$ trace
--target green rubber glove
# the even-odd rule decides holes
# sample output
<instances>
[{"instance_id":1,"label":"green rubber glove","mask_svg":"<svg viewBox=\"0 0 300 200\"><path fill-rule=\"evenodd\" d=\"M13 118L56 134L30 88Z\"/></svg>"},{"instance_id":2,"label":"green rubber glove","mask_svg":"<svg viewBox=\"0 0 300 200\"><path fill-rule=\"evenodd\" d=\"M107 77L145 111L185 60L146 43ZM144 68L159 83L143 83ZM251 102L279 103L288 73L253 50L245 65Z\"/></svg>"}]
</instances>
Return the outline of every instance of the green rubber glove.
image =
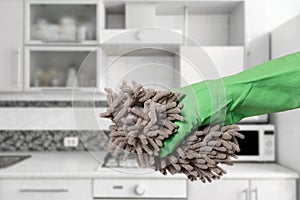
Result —
<instances>
[{"instance_id":1,"label":"green rubber glove","mask_svg":"<svg viewBox=\"0 0 300 200\"><path fill-rule=\"evenodd\" d=\"M181 88L174 89L174 91L182 91L185 95L181 102L184 106L180 114L185 118L184 122L175 122L179 127L177 133L164 141L164 145L160 150L160 156L164 157L172 152L193 129L201 125L202 126L213 124L227 125L236 123L247 117L295 109L300 107L300 51L259 65L234 75L225 77L215 80L208 80L197 83Z\"/></svg>"}]
</instances>

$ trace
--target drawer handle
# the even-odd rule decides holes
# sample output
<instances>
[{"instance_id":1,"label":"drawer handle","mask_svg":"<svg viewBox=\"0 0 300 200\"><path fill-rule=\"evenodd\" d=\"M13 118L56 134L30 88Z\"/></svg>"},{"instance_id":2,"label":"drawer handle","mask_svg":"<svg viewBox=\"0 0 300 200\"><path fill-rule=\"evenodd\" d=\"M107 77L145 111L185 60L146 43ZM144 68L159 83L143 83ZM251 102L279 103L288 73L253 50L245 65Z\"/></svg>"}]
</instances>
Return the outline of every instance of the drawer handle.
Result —
<instances>
[{"instance_id":1,"label":"drawer handle","mask_svg":"<svg viewBox=\"0 0 300 200\"><path fill-rule=\"evenodd\" d=\"M114 189L122 190L123 188L123 186L121 185L114 185L113 188Z\"/></svg>"},{"instance_id":2,"label":"drawer handle","mask_svg":"<svg viewBox=\"0 0 300 200\"><path fill-rule=\"evenodd\" d=\"M242 194L244 194L245 198L245 200L248 200L249 198L249 189L248 188L244 190L243 189Z\"/></svg>"},{"instance_id":3,"label":"drawer handle","mask_svg":"<svg viewBox=\"0 0 300 200\"><path fill-rule=\"evenodd\" d=\"M51 44L51 43L55 44L59 44L72 43L70 44L75 43L82 43L82 41L78 40L41 40L42 43L46 43Z\"/></svg>"},{"instance_id":4,"label":"drawer handle","mask_svg":"<svg viewBox=\"0 0 300 200\"><path fill-rule=\"evenodd\" d=\"M68 192L68 189L60 188L62 189L33 189L26 188L18 190L22 193L64 193Z\"/></svg>"},{"instance_id":5,"label":"drawer handle","mask_svg":"<svg viewBox=\"0 0 300 200\"><path fill-rule=\"evenodd\" d=\"M21 64L22 57L21 59L22 55L22 48L18 48L17 51L17 79L16 83L17 81L17 86L20 87L21 87L22 82L20 81L22 81L21 78L22 74L21 73L21 69L22 65L21 67L22 63Z\"/></svg>"},{"instance_id":6,"label":"drawer handle","mask_svg":"<svg viewBox=\"0 0 300 200\"><path fill-rule=\"evenodd\" d=\"M63 92L64 91L71 91L69 92L74 91L81 91L81 88L41 88L41 91L46 91L44 92L51 91L55 91L53 92L59 91L57 92L61 91Z\"/></svg>"},{"instance_id":7,"label":"drawer handle","mask_svg":"<svg viewBox=\"0 0 300 200\"><path fill-rule=\"evenodd\" d=\"M251 193L254 193L255 199L256 200L258 200L258 191L257 187L251 191L253 192Z\"/></svg>"}]
</instances>

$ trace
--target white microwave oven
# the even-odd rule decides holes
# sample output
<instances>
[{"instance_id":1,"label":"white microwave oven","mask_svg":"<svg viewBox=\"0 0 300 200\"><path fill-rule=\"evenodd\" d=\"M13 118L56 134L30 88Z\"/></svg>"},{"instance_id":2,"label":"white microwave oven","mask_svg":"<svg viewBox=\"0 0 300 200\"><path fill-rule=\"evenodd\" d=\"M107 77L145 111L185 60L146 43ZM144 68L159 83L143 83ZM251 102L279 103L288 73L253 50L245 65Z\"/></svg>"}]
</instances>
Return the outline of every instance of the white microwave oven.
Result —
<instances>
[{"instance_id":1,"label":"white microwave oven","mask_svg":"<svg viewBox=\"0 0 300 200\"><path fill-rule=\"evenodd\" d=\"M246 137L243 139L238 139L241 151L236 153L238 157L239 158L235 161L268 162L274 162L275 160L275 126L270 124L265 125L261 124L256 124L248 125L240 124L239 127L240 127L240 131L238 131Z\"/></svg>"}]
</instances>

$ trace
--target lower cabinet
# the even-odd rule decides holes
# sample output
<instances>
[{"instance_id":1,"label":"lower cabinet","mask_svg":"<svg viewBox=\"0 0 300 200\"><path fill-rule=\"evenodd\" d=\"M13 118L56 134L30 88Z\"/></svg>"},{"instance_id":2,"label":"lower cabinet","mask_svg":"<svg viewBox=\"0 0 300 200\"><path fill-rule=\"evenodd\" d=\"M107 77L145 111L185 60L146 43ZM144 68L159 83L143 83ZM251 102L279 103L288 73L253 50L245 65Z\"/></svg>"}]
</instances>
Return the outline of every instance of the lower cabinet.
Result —
<instances>
[{"instance_id":1,"label":"lower cabinet","mask_svg":"<svg viewBox=\"0 0 300 200\"><path fill-rule=\"evenodd\" d=\"M144 178L140 179L136 178L134 179L130 178L130 179L115 178L113 179L95 179L93 185L93 193L94 198L106 200L107 199L125 199L130 200L135 199L137 200L142 199L146 200L151 199L162 199L169 200L173 199L182 200L186 200L187 196L187 186L186 179L183 178L179 179L150 179Z\"/></svg>"},{"instance_id":2,"label":"lower cabinet","mask_svg":"<svg viewBox=\"0 0 300 200\"><path fill-rule=\"evenodd\" d=\"M219 199L226 200L296 200L296 180L294 179L257 179L246 179L244 180L226 180L216 181L212 183L208 183L204 184L199 182L195 182L189 183L189 200L221 200Z\"/></svg>"},{"instance_id":3,"label":"lower cabinet","mask_svg":"<svg viewBox=\"0 0 300 200\"><path fill-rule=\"evenodd\" d=\"M251 183L251 200L296 200L296 180L278 180L274 179L276 180L252 180Z\"/></svg>"},{"instance_id":4,"label":"lower cabinet","mask_svg":"<svg viewBox=\"0 0 300 200\"><path fill-rule=\"evenodd\" d=\"M92 180L68 179L4 179L0 181L0 199L3 200L92 200Z\"/></svg>"},{"instance_id":5,"label":"lower cabinet","mask_svg":"<svg viewBox=\"0 0 300 200\"><path fill-rule=\"evenodd\" d=\"M189 183L189 200L221 200L219 199L226 200L247 200L248 191L249 185L249 181L247 180L223 180L221 181L216 181L210 184L206 183L204 184L201 182L195 182Z\"/></svg>"},{"instance_id":6,"label":"lower cabinet","mask_svg":"<svg viewBox=\"0 0 300 200\"><path fill-rule=\"evenodd\" d=\"M0 200L93 200L93 196L100 198L123 198L127 199L152 198L186 199L186 184L185 180L165 180L163 181L143 179L139 180L103 180L81 179L2 179L0 182ZM231 180L227 179L204 184L200 182L188 182L188 200L277 200L296 200L296 179L239 179Z\"/></svg>"}]
</instances>

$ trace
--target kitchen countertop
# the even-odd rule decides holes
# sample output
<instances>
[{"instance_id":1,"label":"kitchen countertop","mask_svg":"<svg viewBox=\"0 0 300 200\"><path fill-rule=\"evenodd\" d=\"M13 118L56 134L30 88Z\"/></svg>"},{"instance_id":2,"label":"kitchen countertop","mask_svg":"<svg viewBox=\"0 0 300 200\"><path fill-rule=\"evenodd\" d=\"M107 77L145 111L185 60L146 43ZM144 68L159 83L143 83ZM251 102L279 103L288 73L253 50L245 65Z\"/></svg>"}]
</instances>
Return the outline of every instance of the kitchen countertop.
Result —
<instances>
[{"instance_id":1,"label":"kitchen countertop","mask_svg":"<svg viewBox=\"0 0 300 200\"><path fill-rule=\"evenodd\" d=\"M77 179L100 178L177 178L181 179L186 177L184 175L180 175L172 176L173 175L164 176L150 169L145 169L133 168L129 169L123 168L99 168L100 162L94 158L96 154L85 152L53 152L49 153L9 153L13 155L30 154L32 157L8 168L0 169L0 179L23 178L73 178ZM235 163L235 166L223 166L227 171L229 173L222 178L227 179L248 179L252 178L259 179L292 179L299 178L298 174L277 164L271 163ZM101 160L101 156L96 156Z\"/></svg>"}]
</instances>

